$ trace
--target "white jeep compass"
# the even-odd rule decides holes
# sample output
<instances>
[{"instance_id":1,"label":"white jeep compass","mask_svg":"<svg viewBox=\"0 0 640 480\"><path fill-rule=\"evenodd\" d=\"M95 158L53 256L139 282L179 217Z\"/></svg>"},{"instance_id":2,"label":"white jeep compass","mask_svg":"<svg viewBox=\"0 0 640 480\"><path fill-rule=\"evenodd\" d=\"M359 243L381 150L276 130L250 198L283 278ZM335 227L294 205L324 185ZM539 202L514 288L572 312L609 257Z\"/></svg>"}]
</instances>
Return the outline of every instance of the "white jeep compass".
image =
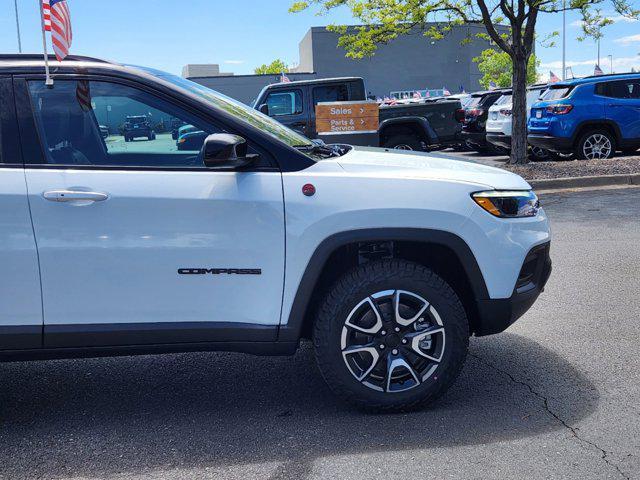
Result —
<instances>
[{"instance_id":1,"label":"white jeep compass","mask_svg":"<svg viewBox=\"0 0 640 480\"><path fill-rule=\"evenodd\" d=\"M321 373L333 391L362 408L379 411L407 410L424 406L446 391L462 369L470 335L483 336L503 331L532 305L542 290L550 272L548 220L530 186L519 176L497 169L418 154L314 143L257 111L195 83L165 73L74 56L53 68L54 86L45 86L43 63L36 56L0 56L0 262L5 273L0 290L0 359L6 361L187 351L229 350L258 354L294 354L302 338L312 340ZM153 140L125 139L125 118L146 115L155 133ZM174 124L189 125L188 138L171 138ZM101 135L100 125L108 127L109 136Z\"/></svg>"}]
</instances>

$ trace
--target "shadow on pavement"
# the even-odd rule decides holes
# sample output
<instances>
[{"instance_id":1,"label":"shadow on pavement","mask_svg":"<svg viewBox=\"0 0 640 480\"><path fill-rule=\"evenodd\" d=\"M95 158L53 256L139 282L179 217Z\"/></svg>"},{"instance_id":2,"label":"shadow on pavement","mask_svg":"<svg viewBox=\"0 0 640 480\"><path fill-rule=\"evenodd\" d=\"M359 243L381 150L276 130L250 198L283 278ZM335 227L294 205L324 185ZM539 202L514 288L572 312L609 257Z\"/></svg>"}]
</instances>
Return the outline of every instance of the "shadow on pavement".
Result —
<instances>
[{"instance_id":1,"label":"shadow on pavement","mask_svg":"<svg viewBox=\"0 0 640 480\"><path fill-rule=\"evenodd\" d=\"M496 442L520 438L564 428L544 410L542 399L530 392L528 385L539 393L551 395L548 405L556 405L565 420L572 423L594 412L598 399L597 389L575 368L553 352L524 337L507 333L492 338L472 339L471 354L459 380L447 394L429 410L416 413L380 416L363 414L345 406L329 392L318 373L309 346L302 348L295 357L266 358L229 354L197 354L0 364L0 450L2 454L0 477L12 479L69 476L98 476L139 473L164 468L216 467L278 461L281 474L299 478L307 477L316 457L372 451L391 451ZM492 366L510 373L513 379Z\"/></svg>"}]
</instances>

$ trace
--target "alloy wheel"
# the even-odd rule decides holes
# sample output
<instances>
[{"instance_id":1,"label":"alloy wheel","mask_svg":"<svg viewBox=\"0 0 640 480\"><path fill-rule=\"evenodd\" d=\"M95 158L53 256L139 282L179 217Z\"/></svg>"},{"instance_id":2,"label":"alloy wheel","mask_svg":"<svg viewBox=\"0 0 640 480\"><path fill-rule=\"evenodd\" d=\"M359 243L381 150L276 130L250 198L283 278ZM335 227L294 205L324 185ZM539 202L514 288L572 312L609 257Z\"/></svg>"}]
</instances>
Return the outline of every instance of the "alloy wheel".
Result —
<instances>
[{"instance_id":1,"label":"alloy wheel","mask_svg":"<svg viewBox=\"0 0 640 480\"><path fill-rule=\"evenodd\" d=\"M612 144L610 139L606 136L600 133L595 133L588 136L583 144L583 153L585 158L589 160L596 159L605 159L609 158L612 152Z\"/></svg>"},{"instance_id":2,"label":"alloy wheel","mask_svg":"<svg viewBox=\"0 0 640 480\"><path fill-rule=\"evenodd\" d=\"M410 145L406 144L399 144L395 146L394 145L393 149L402 150L411 150L412 152L413 148Z\"/></svg>"},{"instance_id":3,"label":"alloy wheel","mask_svg":"<svg viewBox=\"0 0 640 480\"><path fill-rule=\"evenodd\" d=\"M356 380L371 389L384 392L394 393L407 391L418 386L432 376L442 361L445 349L445 332L441 318L435 308L424 298L411 292L402 290L386 290L369 296L358 303L349 314L344 323L341 338L341 350L343 359L348 369Z\"/></svg>"}]
</instances>

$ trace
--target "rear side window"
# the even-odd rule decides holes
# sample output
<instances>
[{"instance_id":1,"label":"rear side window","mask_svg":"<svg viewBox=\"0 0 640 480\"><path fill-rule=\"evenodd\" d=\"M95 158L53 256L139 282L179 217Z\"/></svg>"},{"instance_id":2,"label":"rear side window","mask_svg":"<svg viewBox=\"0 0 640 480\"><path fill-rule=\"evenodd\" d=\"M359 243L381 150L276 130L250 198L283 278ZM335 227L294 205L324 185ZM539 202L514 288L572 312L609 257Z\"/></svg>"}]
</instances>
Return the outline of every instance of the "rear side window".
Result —
<instances>
[{"instance_id":1,"label":"rear side window","mask_svg":"<svg viewBox=\"0 0 640 480\"><path fill-rule=\"evenodd\" d=\"M605 96L612 98L635 99L640 99L640 79L636 79L632 80L628 80L607 82L596 85L596 93Z\"/></svg>"},{"instance_id":2,"label":"rear side window","mask_svg":"<svg viewBox=\"0 0 640 480\"><path fill-rule=\"evenodd\" d=\"M572 88L567 86L562 86L560 87L550 87L542 96L542 100L546 101L551 100L556 100L564 98L571 92Z\"/></svg>"},{"instance_id":3,"label":"rear side window","mask_svg":"<svg viewBox=\"0 0 640 480\"><path fill-rule=\"evenodd\" d=\"M313 88L313 101L314 105L323 102L332 102L349 101L349 96L347 84L336 84L334 85L330 85Z\"/></svg>"},{"instance_id":4,"label":"rear side window","mask_svg":"<svg viewBox=\"0 0 640 480\"><path fill-rule=\"evenodd\" d=\"M290 91L279 91L270 93L267 98L266 102L269 108L269 115L274 116L293 115L303 113L302 102L302 95L300 90L292 90Z\"/></svg>"},{"instance_id":5,"label":"rear side window","mask_svg":"<svg viewBox=\"0 0 640 480\"><path fill-rule=\"evenodd\" d=\"M18 141L17 122L15 110L12 81L10 77L0 78L0 164L9 164L20 165L22 161L18 148Z\"/></svg>"}]
</instances>

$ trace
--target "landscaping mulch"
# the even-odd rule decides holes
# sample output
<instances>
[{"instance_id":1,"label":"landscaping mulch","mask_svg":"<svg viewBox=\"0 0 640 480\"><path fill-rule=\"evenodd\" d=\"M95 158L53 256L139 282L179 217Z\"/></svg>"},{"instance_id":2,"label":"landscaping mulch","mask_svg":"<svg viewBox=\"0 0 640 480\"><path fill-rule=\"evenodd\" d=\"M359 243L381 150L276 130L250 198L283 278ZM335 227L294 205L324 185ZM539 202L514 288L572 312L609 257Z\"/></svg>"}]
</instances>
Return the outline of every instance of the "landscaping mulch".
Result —
<instances>
[{"instance_id":1,"label":"landscaping mulch","mask_svg":"<svg viewBox=\"0 0 640 480\"><path fill-rule=\"evenodd\" d=\"M555 179L555 178L576 177L640 173L640 156L635 155L633 156L619 156L606 160L577 160L557 161L531 162L525 165L512 165L505 163L500 167L519 175L528 180Z\"/></svg>"}]
</instances>

